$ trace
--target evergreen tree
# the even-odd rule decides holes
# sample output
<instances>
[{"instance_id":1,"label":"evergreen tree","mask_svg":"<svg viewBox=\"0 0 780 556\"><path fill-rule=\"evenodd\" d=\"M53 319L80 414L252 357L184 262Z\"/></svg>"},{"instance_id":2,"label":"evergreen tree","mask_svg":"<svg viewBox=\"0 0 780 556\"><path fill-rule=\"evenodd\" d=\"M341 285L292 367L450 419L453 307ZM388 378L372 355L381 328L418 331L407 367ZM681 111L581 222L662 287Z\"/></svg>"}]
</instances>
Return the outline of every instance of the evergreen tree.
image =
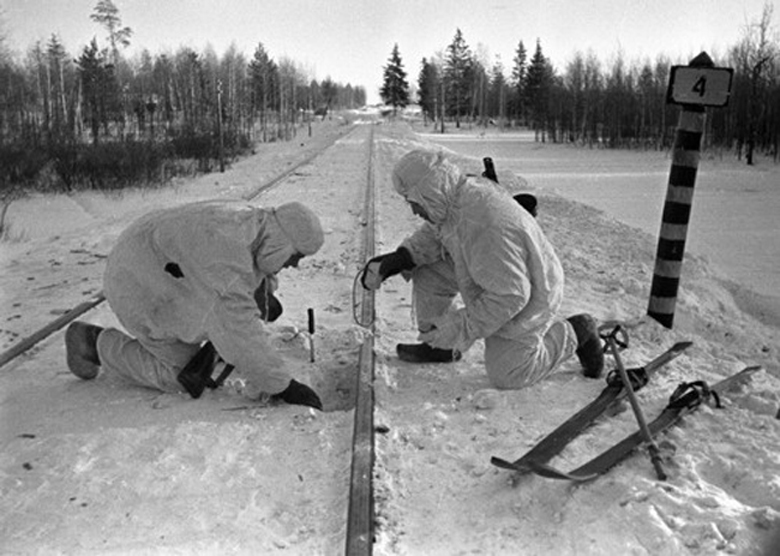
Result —
<instances>
[{"instance_id":1,"label":"evergreen tree","mask_svg":"<svg viewBox=\"0 0 780 556\"><path fill-rule=\"evenodd\" d=\"M320 93L323 101L324 101L326 110L329 111L337 101L339 87L329 76L320 84Z\"/></svg>"},{"instance_id":2,"label":"evergreen tree","mask_svg":"<svg viewBox=\"0 0 780 556\"><path fill-rule=\"evenodd\" d=\"M546 140L544 133L546 128L549 110L548 101L553 79L553 73L552 66L542 52L540 41L537 40L536 50L528 68L526 88L526 96L531 115L532 125L537 134L542 133L542 141Z\"/></svg>"},{"instance_id":3,"label":"evergreen tree","mask_svg":"<svg viewBox=\"0 0 780 556\"><path fill-rule=\"evenodd\" d=\"M77 63L79 70L84 111L84 116L89 123L93 144L98 144L100 124L105 112L105 107L103 106L104 70L99 54L97 43L94 38L89 46L85 47Z\"/></svg>"},{"instance_id":4,"label":"evergreen tree","mask_svg":"<svg viewBox=\"0 0 780 556\"><path fill-rule=\"evenodd\" d=\"M513 61L512 78L512 82L514 86L514 96L513 105L515 116L521 120L525 120L525 116L527 72L527 53L523 41L520 40Z\"/></svg>"},{"instance_id":5,"label":"evergreen tree","mask_svg":"<svg viewBox=\"0 0 780 556\"><path fill-rule=\"evenodd\" d=\"M384 80L380 91L380 95L384 103L393 107L395 113L399 107L402 108L409 104L409 86L406 80L407 75L403 66L397 43L394 46L387 66L384 67Z\"/></svg>"},{"instance_id":6,"label":"evergreen tree","mask_svg":"<svg viewBox=\"0 0 780 556\"><path fill-rule=\"evenodd\" d=\"M435 65L422 58L421 69L418 79L418 100L424 115L434 121L436 120L438 108L439 86L439 73Z\"/></svg>"},{"instance_id":7,"label":"evergreen tree","mask_svg":"<svg viewBox=\"0 0 780 556\"><path fill-rule=\"evenodd\" d=\"M456 127L460 127L460 119L462 115L467 114L471 105L472 67L472 59L470 49L463 38L462 31L458 28L452 43L448 46L444 69L447 107L448 111L455 118Z\"/></svg>"}]
</instances>

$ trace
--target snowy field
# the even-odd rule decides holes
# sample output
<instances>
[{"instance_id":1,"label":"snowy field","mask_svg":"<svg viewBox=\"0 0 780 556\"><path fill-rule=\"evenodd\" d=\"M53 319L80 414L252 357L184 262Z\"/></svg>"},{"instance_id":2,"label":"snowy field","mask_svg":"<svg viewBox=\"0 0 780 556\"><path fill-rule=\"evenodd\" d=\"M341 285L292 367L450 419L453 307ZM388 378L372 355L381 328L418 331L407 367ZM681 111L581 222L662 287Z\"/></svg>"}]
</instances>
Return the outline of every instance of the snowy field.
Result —
<instances>
[{"instance_id":1,"label":"snowy field","mask_svg":"<svg viewBox=\"0 0 780 556\"><path fill-rule=\"evenodd\" d=\"M496 165L523 176L532 187L556 193L593 207L624 223L656 236L659 232L671 163L670 152L619 151L533 144L533 133L520 134L484 133L477 130L452 131L446 135L422 133L430 141L468 156L480 153L493 157ZM757 157L757 165L750 167L728 155L705 152L700 161L686 246L687 251L705 257L714 269L725 277L763 296L763 305L771 308L776 323L780 327L780 218L780 167L769 158Z\"/></svg>"},{"instance_id":2,"label":"snowy field","mask_svg":"<svg viewBox=\"0 0 780 556\"><path fill-rule=\"evenodd\" d=\"M396 276L377 293L376 351L377 455L374 480L377 527L375 554L692 555L728 554L769 556L780 552L780 422L775 418L780 402L780 332L751 292L727 282L712 257L691 241L673 330L644 319L668 165L665 155L579 150L497 138L486 152L479 141L417 135L404 123L349 127L334 120L317 125L311 138L265 146L224 173L182 181L169 188L107 196L91 193L31 199L11 206L12 239L0 243L0 347L5 350L72 307L100 292L105 257L122 228L150 209L205 198L238 198L335 137L336 146L258 200L270 206L301 199L321 215L327 237L322 251L280 274L280 297L286 312L268 331L273 342L301 377L321 393L326 411L256 404L241 397L238 382L196 400L138 388L107 376L83 383L66 371L62 331L0 369L0 554L325 554L343 554L357 352L365 331L352 321L352 286L359 259L368 136L374 129L377 197L377 252L391 250L420 223L390 186L390 169L402 154L437 139L471 172L481 171L481 157L493 156L505 186L532 189L540 198L540 223L558 251L568 276L563 315L586 311L600 319L624 321L632 340L622 356L628 366L639 366L678 341L691 340L695 346L660 372L638 395L649 420L660 412L678 383L702 378L713 383L752 364L765 368L749 382L724 396L722 409L702 407L662 439L668 481L658 481L643 449L601 478L579 486L534 476L515 477L490 465L490 455L516 459L604 388L604 381L585 379L571 360L549 380L523 391L498 391L489 387L479 344L457 364L415 366L396 360L395 343L415 340L409 285ZM631 409L624 406L584 433L551 463L571 470L637 429ZM616 191L648 179L654 184L653 200L624 195L621 210L648 217L649 230L637 219L629 224L575 200L574 186L578 181L610 183ZM303 334L308 306L317 311L316 362L309 362L310 339ZM117 324L108 307L103 305L83 318L103 326ZM704 165L694 216L709 173L722 174ZM755 189L735 168L733 186Z\"/></svg>"}]
</instances>

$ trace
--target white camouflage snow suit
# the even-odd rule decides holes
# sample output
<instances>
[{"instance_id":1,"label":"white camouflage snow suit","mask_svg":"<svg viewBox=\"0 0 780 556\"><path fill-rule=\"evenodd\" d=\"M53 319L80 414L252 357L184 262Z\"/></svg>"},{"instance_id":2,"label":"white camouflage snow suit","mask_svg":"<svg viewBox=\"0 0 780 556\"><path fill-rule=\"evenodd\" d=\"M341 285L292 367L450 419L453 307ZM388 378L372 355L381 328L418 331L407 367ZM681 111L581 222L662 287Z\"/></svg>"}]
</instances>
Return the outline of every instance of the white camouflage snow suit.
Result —
<instances>
[{"instance_id":1,"label":"white camouflage snow suit","mask_svg":"<svg viewBox=\"0 0 780 556\"><path fill-rule=\"evenodd\" d=\"M414 303L421 340L436 348L467 350L479 338L485 339L485 363L488 376L495 387L511 389L528 386L544 378L575 353L577 346L576 334L570 323L556 316L563 298L564 280L562 265L536 220L504 190L486 178L468 177L440 154L426 151L414 151L401 158L393 172L393 186L407 201L419 204L431 220L402 242L416 265L412 271ZM458 292L465 306L455 310L453 302Z\"/></svg>"},{"instance_id":2,"label":"white camouflage snow suit","mask_svg":"<svg viewBox=\"0 0 780 556\"><path fill-rule=\"evenodd\" d=\"M282 359L269 344L253 294L265 277L275 284L275 275L293 254L312 255L323 244L323 233L316 215L300 203L288 203L275 208L260 208L245 202L229 201L207 201L156 211L137 220L122 233L108 258L104 279L104 293L117 318L134 339L115 329L106 329L99 336L97 346L102 367L145 385L167 391L184 391L175 376L195 354L203 341L210 340L223 359L235 366L237 374L247 381L246 395L274 394L285 390L291 379Z\"/></svg>"}]
</instances>

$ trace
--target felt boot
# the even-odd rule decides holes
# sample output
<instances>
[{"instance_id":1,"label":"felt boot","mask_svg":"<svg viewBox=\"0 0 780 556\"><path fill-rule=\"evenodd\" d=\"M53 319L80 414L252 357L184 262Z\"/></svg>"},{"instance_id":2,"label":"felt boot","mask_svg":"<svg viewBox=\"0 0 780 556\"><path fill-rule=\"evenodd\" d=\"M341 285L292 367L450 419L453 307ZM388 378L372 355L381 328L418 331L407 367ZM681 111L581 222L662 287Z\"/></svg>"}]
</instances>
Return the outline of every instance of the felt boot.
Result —
<instances>
[{"instance_id":1,"label":"felt boot","mask_svg":"<svg viewBox=\"0 0 780 556\"><path fill-rule=\"evenodd\" d=\"M70 324L66 331L65 338L67 363L71 372L78 377L85 380L92 380L98 375L100 363L97 348L97 339L103 328L83 322L76 321Z\"/></svg>"},{"instance_id":2,"label":"felt boot","mask_svg":"<svg viewBox=\"0 0 780 556\"><path fill-rule=\"evenodd\" d=\"M578 314L567 319L574 328L578 342L576 354L583 368L583 373L586 377L593 378L597 378L601 376L604 368L604 350L595 319L591 316L587 314Z\"/></svg>"},{"instance_id":3,"label":"felt boot","mask_svg":"<svg viewBox=\"0 0 780 556\"><path fill-rule=\"evenodd\" d=\"M416 363L447 363L461 360L461 353L456 350L435 348L425 343L418 344L398 344L396 348L398 356L401 360Z\"/></svg>"}]
</instances>

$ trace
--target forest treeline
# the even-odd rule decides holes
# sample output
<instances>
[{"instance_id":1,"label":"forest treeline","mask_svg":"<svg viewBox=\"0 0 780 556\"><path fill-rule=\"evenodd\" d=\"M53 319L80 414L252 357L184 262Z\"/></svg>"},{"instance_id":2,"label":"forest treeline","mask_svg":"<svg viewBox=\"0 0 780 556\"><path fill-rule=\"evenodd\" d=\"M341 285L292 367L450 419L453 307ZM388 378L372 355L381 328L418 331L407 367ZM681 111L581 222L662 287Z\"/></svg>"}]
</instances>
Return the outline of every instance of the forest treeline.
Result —
<instances>
[{"instance_id":1,"label":"forest treeline","mask_svg":"<svg viewBox=\"0 0 780 556\"><path fill-rule=\"evenodd\" d=\"M594 54L577 52L560 72L545 56L539 40L530 56L522 40L517 46L509 79L500 60L492 64L469 47L461 31L457 29L453 40L442 53L422 60L415 87L418 102L425 116L445 129L445 121L459 127L463 121L486 126L528 126L534 130L538 141L564 142L612 148L643 148L666 149L672 145L680 107L666 102L670 70L673 65L687 65L690 60L673 61L661 54L654 61L630 62L619 52L609 64L603 64ZM713 59L715 66L733 68L732 90L727 108L708 108L704 147L731 151L749 164L753 164L755 152L765 153L778 161L780 146L780 49L777 32L771 27L772 5L767 2L759 19L744 27L740 41L721 58ZM381 96L386 103L398 107L409 105L412 93L397 43L385 67Z\"/></svg>"},{"instance_id":2,"label":"forest treeline","mask_svg":"<svg viewBox=\"0 0 780 556\"><path fill-rule=\"evenodd\" d=\"M133 30L122 25L118 10L111 0L99 0L90 17L106 30L107 39L102 47L95 38L74 58L55 34L45 43L35 42L22 61L14 59L0 43L0 181L4 198L30 186L55 192L86 188L113 189L135 184L163 182L175 174L210 170L253 148L256 142L290 140L299 128L333 110L363 106L367 100L364 88L337 83L328 78L318 82L290 58L274 60L261 42L250 59L233 45L221 57L210 46L199 52L189 47L154 55L145 49L131 60L122 54L129 45Z\"/></svg>"}]
</instances>

